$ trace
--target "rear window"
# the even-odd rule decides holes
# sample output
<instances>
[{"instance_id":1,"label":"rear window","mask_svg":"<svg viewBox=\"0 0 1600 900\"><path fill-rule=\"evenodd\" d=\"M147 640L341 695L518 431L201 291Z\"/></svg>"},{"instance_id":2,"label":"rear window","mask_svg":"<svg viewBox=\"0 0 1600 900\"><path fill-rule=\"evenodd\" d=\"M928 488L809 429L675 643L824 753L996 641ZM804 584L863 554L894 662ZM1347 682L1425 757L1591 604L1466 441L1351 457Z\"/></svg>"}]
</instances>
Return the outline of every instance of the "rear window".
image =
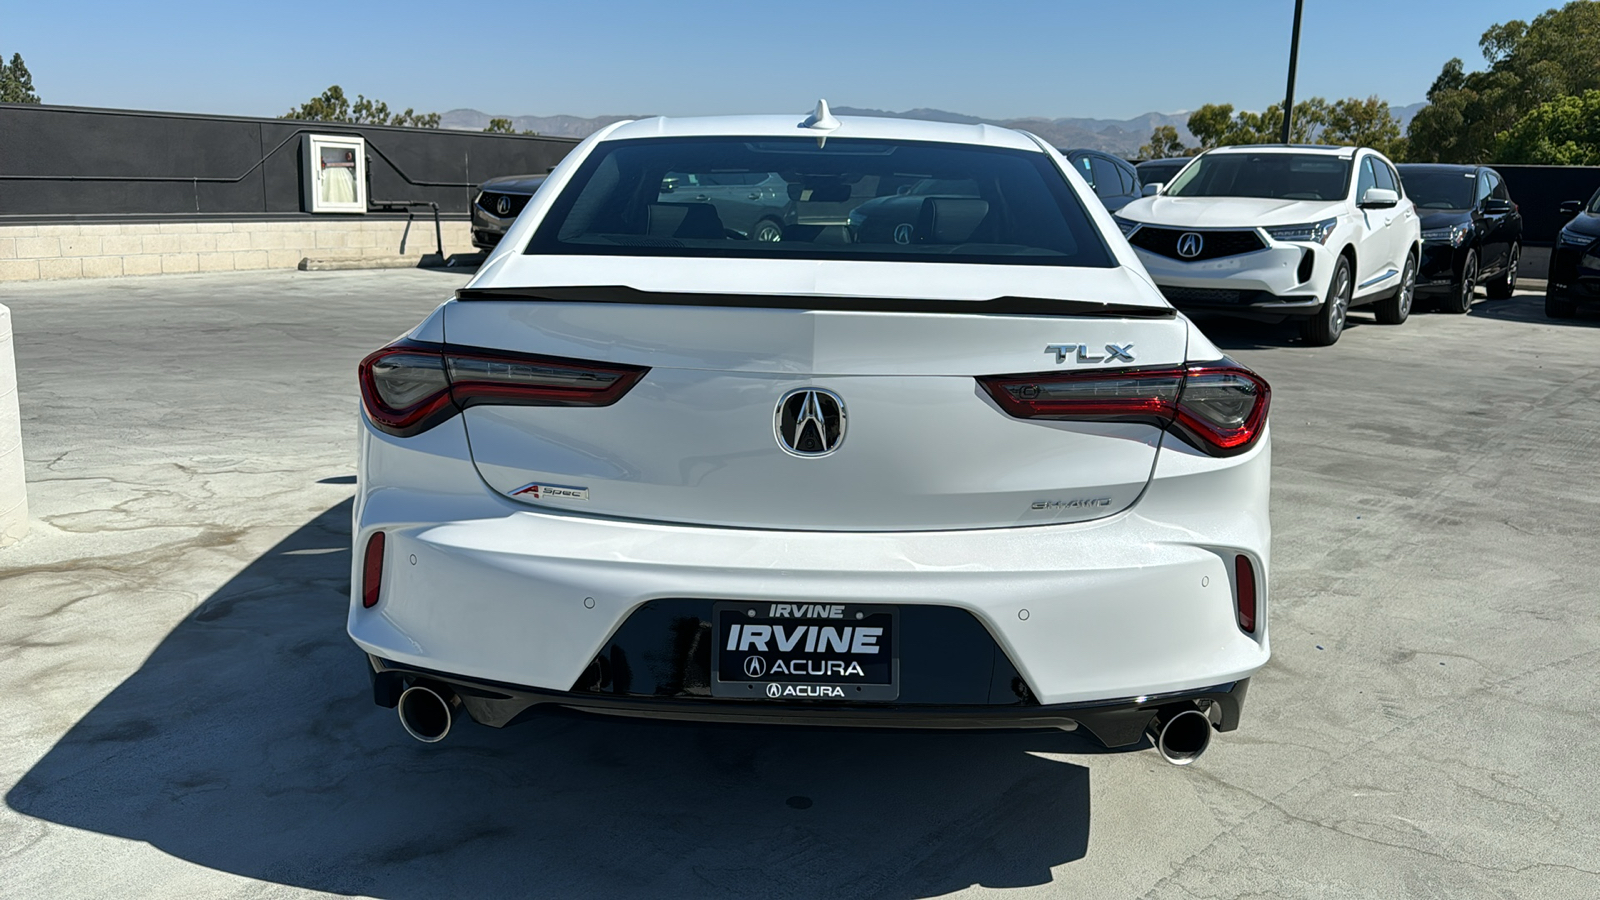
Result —
<instances>
[{"instance_id":1,"label":"rear window","mask_svg":"<svg viewBox=\"0 0 1600 900\"><path fill-rule=\"evenodd\" d=\"M527 253L688 257L859 260L1110 267L1115 261L1085 209L1045 153L965 145L854 139L780 138L655 138L601 143L557 199L527 246Z\"/></svg>"}]
</instances>

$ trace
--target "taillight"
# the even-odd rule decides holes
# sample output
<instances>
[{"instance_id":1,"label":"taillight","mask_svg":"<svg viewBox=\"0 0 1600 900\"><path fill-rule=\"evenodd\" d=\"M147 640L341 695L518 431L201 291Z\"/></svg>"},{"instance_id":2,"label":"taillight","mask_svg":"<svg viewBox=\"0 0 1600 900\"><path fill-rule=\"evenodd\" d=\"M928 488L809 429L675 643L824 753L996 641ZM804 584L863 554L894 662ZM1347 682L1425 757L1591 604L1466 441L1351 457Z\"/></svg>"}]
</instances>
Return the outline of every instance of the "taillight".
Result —
<instances>
[{"instance_id":1,"label":"taillight","mask_svg":"<svg viewBox=\"0 0 1600 900\"><path fill-rule=\"evenodd\" d=\"M370 608L377 603L380 595L385 543L385 532L379 531L371 535L366 546L363 560L362 591L362 600L364 608Z\"/></svg>"},{"instance_id":2,"label":"taillight","mask_svg":"<svg viewBox=\"0 0 1600 900\"><path fill-rule=\"evenodd\" d=\"M1232 456L1250 449L1264 428L1270 399L1270 386L1255 373L1226 359L1214 364L1192 364L1180 367L979 377L978 382L1005 412L1019 418L1148 423L1172 430L1190 444L1214 456Z\"/></svg>"},{"instance_id":3,"label":"taillight","mask_svg":"<svg viewBox=\"0 0 1600 900\"><path fill-rule=\"evenodd\" d=\"M1189 366L1177 408L1177 428L1191 438L1198 439L1200 448L1219 456L1235 455L1243 452L1255 443L1265 425L1270 399L1270 388L1266 381L1247 369L1233 364Z\"/></svg>"},{"instance_id":4,"label":"taillight","mask_svg":"<svg viewBox=\"0 0 1600 900\"><path fill-rule=\"evenodd\" d=\"M1236 555L1235 566L1235 584L1237 619L1239 626L1244 632L1253 634L1256 629L1256 582L1254 568L1249 558L1243 555Z\"/></svg>"},{"instance_id":5,"label":"taillight","mask_svg":"<svg viewBox=\"0 0 1600 900\"><path fill-rule=\"evenodd\" d=\"M425 431L460 411L474 405L605 406L617 402L649 369L640 367L402 341L367 356L360 365L359 373L364 405L372 424L387 433L405 437Z\"/></svg>"}]
</instances>

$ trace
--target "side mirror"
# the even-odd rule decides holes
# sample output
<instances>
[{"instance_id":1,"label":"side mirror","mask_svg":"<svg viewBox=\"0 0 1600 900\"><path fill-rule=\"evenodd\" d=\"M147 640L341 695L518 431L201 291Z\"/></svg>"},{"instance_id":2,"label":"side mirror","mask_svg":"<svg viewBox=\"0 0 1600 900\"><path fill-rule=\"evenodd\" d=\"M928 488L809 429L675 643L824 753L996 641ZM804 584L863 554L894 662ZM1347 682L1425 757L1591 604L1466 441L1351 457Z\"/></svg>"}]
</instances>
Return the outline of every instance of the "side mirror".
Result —
<instances>
[{"instance_id":1,"label":"side mirror","mask_svg":"<svg viewBox=\"0 0 1600 900\"><path fill-rule=\"evenodd\" d=\"M1562 214L1576 214L1582 211L1583 205L1583 201L1577 200L1569 200L1561 203L1559 209Z\"/></svg>"},{"instance_id":2,"label":"side mirror","mask_svg":"<svg viewBox=\"0 0 1600 900\"><path fill-rule=\"evenodd\" d=\"M1360 200L1359 207L1364 209L1371 208L1392 208L1398 204L1399 197L1396 191L1388 189L1374 187L1367 190Z\"/></svg>"},{"instance_id":3,"label":"side mirror","mask_svg":"<svg viewBox=\"0 0 1600 900\"><path fill-rule=\"evenodd\" d=\"M1496 198L1487 198L1484 202L1484 212L1488 214L1502 214L1511 212L1513 207L1512 203L1507 200Z\"/></svg>"},{"instance_id":4,"label":"side mirror","mask_svg":"<svg viewBox=\"0 0 1600 900\"><path fill-rule=\"evenodd\" d=\"M1164 183L1160 182L1155 182L1142 185L1141 191L1141 197L1148 197L1158 194L1164 187Z\"/></svg>"}]
</instances>

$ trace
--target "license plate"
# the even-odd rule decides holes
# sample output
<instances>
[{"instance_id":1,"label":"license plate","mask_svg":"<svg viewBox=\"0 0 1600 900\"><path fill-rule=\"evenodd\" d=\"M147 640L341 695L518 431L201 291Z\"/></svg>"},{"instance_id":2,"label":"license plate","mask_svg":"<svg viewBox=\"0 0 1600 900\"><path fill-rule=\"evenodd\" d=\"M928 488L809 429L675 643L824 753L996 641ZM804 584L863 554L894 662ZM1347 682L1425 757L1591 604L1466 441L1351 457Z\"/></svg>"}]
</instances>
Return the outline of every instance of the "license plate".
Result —
<instances>
[{"instance_id":1,"label":"license plate","mask_svg":"<svg viewBox=\"0 0 1600 900\"><path fill-rule=\"evenodd\" d=\"M712 696L797 701L893 701L899 696L898 611L893 606L850 604L744 602L714 603L714 632L717 638L712 675Z\"/></svg>"}]
</instances>

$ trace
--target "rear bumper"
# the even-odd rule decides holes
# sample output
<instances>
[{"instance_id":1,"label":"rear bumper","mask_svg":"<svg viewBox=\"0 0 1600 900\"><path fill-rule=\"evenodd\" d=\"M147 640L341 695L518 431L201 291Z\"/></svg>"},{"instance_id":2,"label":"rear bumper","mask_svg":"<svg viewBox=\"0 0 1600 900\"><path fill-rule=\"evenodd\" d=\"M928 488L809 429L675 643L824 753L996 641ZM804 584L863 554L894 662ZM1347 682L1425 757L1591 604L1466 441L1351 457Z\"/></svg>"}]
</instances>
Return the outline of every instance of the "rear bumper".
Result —
<instances>
[{"instance_id":1,"label":"rear bumper","mask_svg":"<svg viewBox=\"0 0 1600 900\"><path fill-rule=\"evenodd\" d=\"M364 609L355 590L346 627L359 648L394 665L541 691L569 692L631 615L662 598L860 603L953 608L971 614L1018 673L1034 702L1055 705L1203 690L1249 678L1270 656L1270 529L1267 510L1271 434L1245 454L1219 461L1168 440L1142 499L1128 511L1084 523L984 530L881 533L806 532L682 526L533 511L488 489L473 467L459 418L413 438L393 439L364 427L355 521L354 584L361 584L361 549L376 530L386 534L382 589L377 605ZM1232 582L1236 554L1252 559L1258 576L1257 631L1247 635L1236 623Z\"/></svg>"},{"instance_id":2,"label":"rear bumper","mask_svg":"<svg viewBox=\"0 0 1600 900\"><path fill-rule=\"evenodd\" d=\"M1239 725L1250 679L1195 690L1103 701L1041 705L971 706L787 704L759 701L620 696L550 690L469 678L402 664L368 654L375 702L392 709L405 688L418 683L447 686L462 699L462 706L475 722L496 728L519 723L540 712L561 709L597 714L685 721L777 725L930 729L1085 729L1108 748L1137 744L1153 715L1164 707L1196 705L1208 712L1217 731L1234 731Z\"/></svg>"}]
</instances>

